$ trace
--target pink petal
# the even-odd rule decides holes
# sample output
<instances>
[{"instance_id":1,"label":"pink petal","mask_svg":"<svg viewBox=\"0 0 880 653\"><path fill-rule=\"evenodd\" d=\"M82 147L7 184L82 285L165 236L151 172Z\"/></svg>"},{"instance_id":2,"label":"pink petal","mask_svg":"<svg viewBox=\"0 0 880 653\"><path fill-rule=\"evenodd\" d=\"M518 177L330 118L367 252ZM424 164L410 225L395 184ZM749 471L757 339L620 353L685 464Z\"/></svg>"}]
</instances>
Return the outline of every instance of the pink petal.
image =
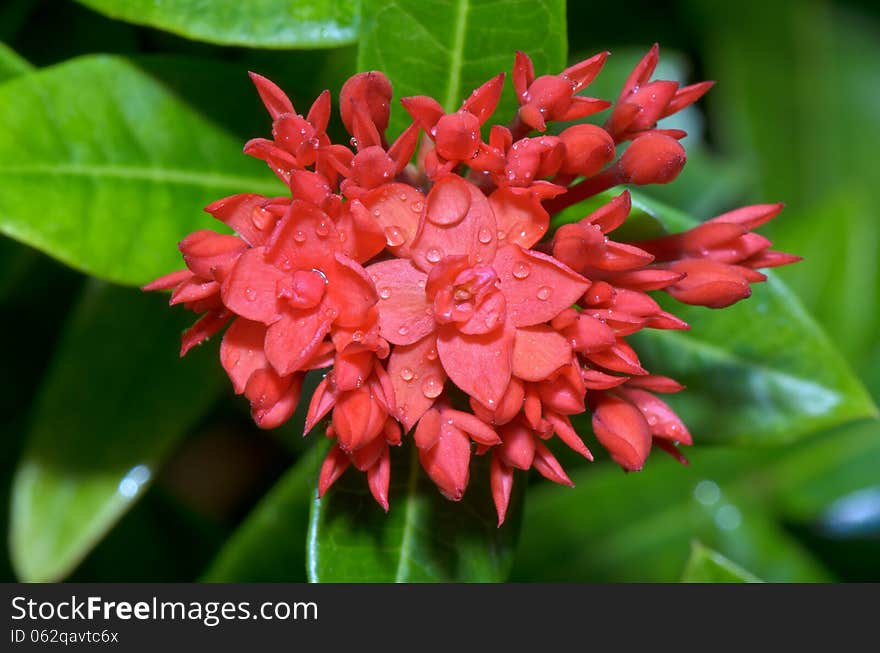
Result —
<instances>
[{"instance_id":1,"label":"pink petal","mask_svg":"<svg viewBox=\"0 0 880 653\"><path fill-rule=\"evenodd\" d=\"M321 467L318 484L318 496L322 497L326 492L344 472L350 464L350 457L335 444L328 453Z\"/></svg>"},{"instance_id":2,"label":"pink petal","mask_svg":"<svg viewBox=\"0 0 880 653\"><path fill-rule=\"evenodd\" d=\"M333 258L333 254L339 249L339 236L336 226L329 216L312 204L299 200L294 200L274 231L266 247L266 259L275 263L282 269L322 269L325 264Z\"/></svg>"},{"instance_id":3,"label":"pink petal","mask_svg":"<svg viewBox=\"0 0 880 653\"><path fill-rule=\"evenodd\" d=\"M386 340L397 345L406 345L415 343L433 330L434 326L433 313L425 295L426 274L415 268L410 261L403 259L394 259L370 265L366 270L372 278L378 292L379 325L380 333Z\"/></svg>"},{"instance_id":4,"label":"pink petal","mask_svg":"<svg viewBox=\"0 0 880 653\"><path fill-rule=\"evenodd\" d=\"M419 456L422 466L444 495L450 500L457 501L462 498L469 479L469 467L471 452L471 446L469 438L459 430L454 428L441 428L440 434L435 445L428 450L420 449Z\"/></svg>"},{"instance_id":5,"label":"pink petal","mask_svg":"<svg viewBox=\"0 0 880 653\"><path fill-rule=\"evenodd\" d=\"M490 479L491 489L498 517L498 527L500 527L504 522L512 490L514 479L513 468L505 464L501 459L500 455L496 451L492 456L490 467Z\"/></svg>"},{"instance_id":6,"label":"pink petal","mask_svg":"<svg viewBox=\"0 0 880 653\"><path fill-rule=\"evenodd\" d=\"M351 327L363 324L365 316L370 308L377 302L378 298L371 279L360 265L342 253L336 252L334 262L328 262L324 267L328 290L327 305L335 311L336 315L334 319L335 323L344 327Z\"/></svg>"},{"instance_id":7,"label":"pink petal","mask_svg":"<svg viewBox=\"0 0 880 653\"><path fill-rule=\"evenodd\" d=\"M397 407L397 417L408 432L433 404L442 391L447 377L440 362L436 347L436 338L431 335L411 345L399 345L394 348L388 361L387 370L393 386Z\"/></svg>"},{"instance_id":8,"label":"pink petal","mask_svg":"<svg viewBox=\"0 0 880 653\"><path fill-rule=\"evenodd\" d=\"M624 400L612 397L603 397L597 408L593 412L592 422L595 435L600 442L609 452L613 460L626 469L635 471L641 469L650 451L652 440L648 424L639 410Z\"/></svg>"},{"instance_id":9,"label":"pink petal","mask_svg":"<svg viewBox=\"0 0 880 653\"><path fill-rule=\"evenodd\" d=\"M490 263L494 257L497 245L497 226L490 204L480 190L457 175L452 174L440 178L426 198L428 208L411 247L414 262L421 270L428 271L445 256L466 255L471 264ZM464 204L468 205L465 213L457 222L450 222ZM437 209L436 215L430 211L435 204Z\"/></svg>"},{"instance_id":10,"label":"pink petal","mask_svg":"<svg viewBox=\"0 0 880 653\"><path fill-rule=\"evenodd\" d=\"M531 468L535 453L535 439L530 429L518 421L517 421L505 426L502 431L503 442L498 449L498 454L506 465L524 470Z\"/></svg>"},{"instance_id":11,"label":"pink petal","mask_svg":"<svg viewBox=\"0 0 880 653\"><path fill-rule=\"evenodd\" d=\"M448 325L440 329L437 349L444 368L451 379L459 388L491 410L497 405L505 391L511 376L514 330L508 321L504 327L488 334L474 335L461 334L454 326Z\"/></svg>"},{"instance_id":12,"label":"pink petal","mask_svg":"<svg viewBox=\"0 0 880 653\"><path fill-rule=\"evenodd\" d=\"M396 256L406 257L410 256L410 246L417 231L420 216L424 213L425 201L424 195L410 185L399 183L389 183L370 191L360 200L369 214L380 226L385 236L387 246Z\"/></svg>"},{"instance_id":13,"label":"pink petal","mask_svg":"<svg viewBox=\"0 0 880 653\"><path fill-rule=\"evenodd\" d=\"M228 322L231 317L228 311L220 309L208 312L182 334L181 341L180 357L184 356L190 349L217 333Z\"/></svg>"},{"instance_id":14,"label":"pink petal","mask_svg":"<svg viewBox=\"0 0 880 653\"><path fill-rule=\"evenodd\" d=\"M243 253L224 281L221 288L221 297L226 307L240 316L250 320L270 324L279 318L277 291L277 284L287 276L264 259L264 248L254 248Z\"/></svg>"},{"instance_id":15,"label":"pink petal","mask_svg":"<svg viewBox=\"0 0 880 653\"><path fill-rule=\"evenodd\" d=\"M502 241L519 245L525 248L530 248L542 238L547 231L549 224L549 215L538 200L533 195L516 193L510 187L504 187L496 190L488 197L496 220L499 237Z\"/></svg>"},{"instance_id":16,"label":"pink petal","mask_svg":"<svg viewBox=\"0 0 880 653\"><path fill-rule=\"evenodd\" d=\"M283 376L303 368L316 351L329 330L330 321L320 309L307 311L290 311L283 314L280 319L269 327L265 341L265 350L268 361L277 372Z\"/></svg>"},{"instance_id":17,"label":"pink petal","mask_svg":"<svg viewBox=\"0 0 880 653\"><path fill-rule=\"evenodd\" d=\"M262 206L268 201L266 197L255 194L240 194L218 200L207 206L205 210L218 220L226 224L242 237L251 246L260 246L265 245L278 218Z\"/></svg>"},{"instance_id":18,"label":"pink petal","mask_svg":"<svg viewBox=\"0 0 880 653\"><path fill-rule=\"evenodd\" d=\"M589 282L569 268L547 255L532 251L527 251L516 245L508 245L498 250L493 265L501 282L501 290L507 300L507 310L510 321L517 327L534 325L549 321L576 302L589 286Z\"/></svg>"},{"instance_id":19,"label":"pink petal","mask_svg":"<svg viewBox=\"0 0 880 653\"><path fill-rule=\"evenodd\" d=\"M562 367L570 364L572 352L571 346L565 337L550 327L544 325L516 329L513 350L513 374L517 377L526 381L539 381L546 380Z\"/></svg>"},{"instance_id":20,"label":"pink petal","mask_svg":"<svg viewBox=\"0 0 880 653\"><path fill-rule=\"evenodd\" d=\"M220 360L231 381L236 394L243 393L251 374L258 369L266 368L268 364L263 347L267 329L264 324L240 318L233 322L224 335L220 349Z\"/></svg>"}]
</instances>

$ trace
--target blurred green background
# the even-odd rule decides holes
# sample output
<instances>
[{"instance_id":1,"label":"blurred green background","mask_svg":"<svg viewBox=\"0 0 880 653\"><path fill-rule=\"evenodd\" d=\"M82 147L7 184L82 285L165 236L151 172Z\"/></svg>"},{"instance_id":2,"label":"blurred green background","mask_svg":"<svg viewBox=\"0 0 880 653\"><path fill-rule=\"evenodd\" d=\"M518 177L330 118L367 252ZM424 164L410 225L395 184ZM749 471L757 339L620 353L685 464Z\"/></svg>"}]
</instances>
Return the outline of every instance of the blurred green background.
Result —
<instances>
[{"instance_id":1,"label":"blurred green background","mask_svg":"<svg viewBox=\"0 0 880 653\"><path fill-rule=\"evenodd\" d=\"M99 282L14 241L0 236L0 310L6 343L0 389L0 521L10 540L0 555L2 580L305 580L305 531L316 454L292 423L273 433L252 426L243 400L234 398L216 362L216 343L203 347L183 363L176 363L176 337L190 317L166 309L162 298ZM766 232L779 248L806 259L780 273L829 334L875 399L880 401L880 171L875 154L880 138L880 10L874 2L802 0L720 2L631 0L628 4L572 2L567 5L570 61L608 48L613 54L591 93L611 99L630 68L654 41L661 43L662 78L719 81L707 98L678 118L688 131L688 165L677 182L648 193L703 220L745 203L784 201L788 207ZM625 474L605 460L589 465L570 460L573 491L536 480L530 487L511 579L525 581L674 581L681 578L696 540L767 581L880 580L880 424L870 418L776 447L729 449L696 445L687 468L655 455L641 474ZM0 102L14 103L14 77L88 53L119 53L217 129L213 139L242 141L267 131L267 120L244 73L255 69L287 89L300 111L326 86L335 92L355 69L356 46L276 51L199 43L161 31L109 19L72 1L2 0L0 9L0 61ZM183 126L147 123L131 126L134 133L158 138ZM120 234L132 257L149 242L145 235ZM38 184L28 196L26 210L40 216L43 192ZM244 160L241 175L260 176L261 166ZM124 260L110 277L125 282ZM168 212L168 206L149 204L141 211ZM134 194L120 212L139 208ZM0 197L13 195L6 176Z\"/></svg>"}]
</instances>

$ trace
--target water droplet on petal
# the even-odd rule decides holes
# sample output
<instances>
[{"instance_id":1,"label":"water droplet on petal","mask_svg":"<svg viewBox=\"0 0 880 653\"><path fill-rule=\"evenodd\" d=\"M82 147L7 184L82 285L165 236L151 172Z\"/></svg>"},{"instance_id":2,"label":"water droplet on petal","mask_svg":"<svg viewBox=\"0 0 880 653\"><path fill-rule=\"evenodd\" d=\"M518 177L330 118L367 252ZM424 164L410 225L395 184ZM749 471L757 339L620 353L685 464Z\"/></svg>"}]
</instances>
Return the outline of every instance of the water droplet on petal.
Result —
<instances>
[{"instance_id":1,"label":"water droplet on petal","mask_svg":"<svg viewBox=\"0 0 880 653\"><path fill-rule=\"evenodd\" d=\"M552 293L552 289L548 286L541 286L537 292L537 298L540 300L546 300L550 297Z\"/></svg>"},{"instance_id":2,"label":"water droplet on petal","mask_svg":"<svg viewBox=\"0 0 880 653\"><path fill-rule=\"evenodd\" d=\"M427 260L432 263L436 263L440 261L443 257L443 252L438 248L432 248L427 251L426 256Z\"/></svg>"},{"instance_id":3,"label":"water droplet on petal","mask_svg":"<svg viewBox=\"0 0 880 653\"><path fill-rule=\"evenodd\" d=\"M381 213L379 209L375 209L373 212L374 217L378 217L377 218L381 216Z\"/></svg>"},{"instance_id":4,"label":"water droplet on petal","mask_svg":"<svg viewBox=\"0 0 880 653\"><path fill-rule=\"evenodd\" d=\"M416 201L411 204L411 208L413 212L420 213L423 209L423 203L420 201Z\"/></svg>"},{"instance_id":5,"label":"water droplet on petal","mask_svg":"<svg viewBox=\"0 0 880 653\"><path fill-rule=\"evenodd\" d=\"M492 235L490 230L486 228L482 228L478 234L478 239L480 243L487 244L492 241Z\"/></svg>"},{"instance_id":6,"label":"water droplet on petal","mask_svg":"<svg viewBox=\"0 0 880 653\"><path fill-rule=\"evenodd\" d=\"M296 231L293 237L295 242L299 243L303 243L306 239L306 234L301 230L297 230L299 231Z\"/></svg>"},{"instance_id":7,"label":"water droplet on petal","mask_svg":"<svg viewBox=\"0 0 880 653\"><path fill-rule=\"evenodd\" d=\"M248 301L254 301L256 298L256 290L250 287L247 287L244 292L245 296Z\"/></svg>"},{"instance_id":8,"label":"water droplet on petal","mask_svg":"<svg viewBox=\"0 0 880 653\"><path fill-rule=\"evenodd\" d=\"M400 377L405 381L411 381L414 377L414 373L412 369L408 367L401 368Z\"/></svg>"},{"instance_id":9,"label":"water droplet on petal","mask_svg":"<svg viewBox=\"0 0 880 653\"><path fill-rule=\"evenodd\" d=\"M404 326L402 326L398 329L398 333L402 336L405 336L409 331L408 327Z\"/></svg>"},{"instance_id":10,"label":"water droplet on petal","mask_svg":"<svg viewBox=\"0 0 880 653\"><path fill-rule=\"evenodd\" d=\"M402 231L398 226L393 225L385 228L384 230L386 238L386 242L388 246L394 247L402 245L405 241L405 237Z\"/></svg>"},{"instance_id":11,"label":"water droplet on petal","mask_svg":"<svg viewBox=\"0 0 880 653\"><path fill-rule=\"evenodd\" d=\"M321 220L317 226L315 230L317 235L321 238L325 238L329 235L330 227L326 220Z\"/></svg>"},{"instance_id":12,"label":"water droplet on petal","mask_svg":"<svg viewBox=\"0 0 880 653\"><path fill-rule=\"evenodd\" d=\"M386 287L385 288L381 288L378 292L380 298L384 299L388 299L390 297L391 293L390 289Z\"/></svg>"},{"instance_id":13,"label":"water droplet on petal","mask_svg":"<svg viewBox=\"0 0 880 653\"><path fill-rule=\"evenodd\" d=\"M358 141L356 138L352 137L350 140L350 143L352 147L357 148L358 146Z\"/></svg>"},{"instance_id":14,"label":"water droplet on petal","mask_svg":"<svg viewBox=\"0 0 880 653\"><path fill-rule=\"evenodd\" d=\"M432 348L426 353L426 358L431 361L436 360L438 356L436 349Z\"/></svg>"},{"instance_id":15,"label":"water droplet on petal","mask_svg":"<svg viewBox=\"0 0 880 653\"><path fill-rule=\"evenodd\" d=\"M425 396L432 399L438 397L441 393L443 389L443 383L436 377L432 376L425 379L422 385L422 391Z\"/></svg>"},{"instance_id":16,"label":"water droplet on petal","mask_svg":"<svg viewBox=\"0 0 880 653\"><path fill-rule=\"evenodd\" d=\"M360 342L363 338L364 334L363 335L363 331L358 330L352 333L352 341L356 342Z\"/></svg>"},{"instance_id":17,"label":"water droplet on petal","mask_svg":"<svg viewBox=\"0 0 880 653\"><path fill-rule=\"evenodd\" d=\"M399 196L399 200L403 202L407 201L408 197L406 193L401 193Z\"/></svg>"},{"instance_id":18,"label":"water droplet on petal","mask_svg":"<svg viewBox=\"0 0 880 653\"><path fill-rule=\"evenodd\" d=\"M524 263L518 263L513 267L512 273L513 277L520 280L524 279L528 277L530 273L530 269L528 265Z\"/></svg>"}]
</instances>

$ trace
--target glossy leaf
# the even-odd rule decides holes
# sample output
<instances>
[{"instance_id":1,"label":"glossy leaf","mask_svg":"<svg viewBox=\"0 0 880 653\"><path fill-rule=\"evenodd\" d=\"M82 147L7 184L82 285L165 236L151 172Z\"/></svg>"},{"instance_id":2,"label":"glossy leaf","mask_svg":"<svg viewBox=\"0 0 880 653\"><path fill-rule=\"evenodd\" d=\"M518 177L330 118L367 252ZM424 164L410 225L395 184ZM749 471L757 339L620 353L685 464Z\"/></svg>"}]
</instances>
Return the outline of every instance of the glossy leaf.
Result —
<instances>
[{"instance_id":1,"label":"glossy leaf","mask_svg":"<svg viewBox=\"0 0 880 653\"><path fill-rule=\"evenodd\" d=\"M169 314L163 297L95 283L89 285L65 328L49 372L36 401L26 447L14 478L10 538L13 561L19 579L29 581L53 581L65 577L141 494L167 454L214 402L222 385L215 352L208 348L193 352L181 362L173 344L183 326L193 319L181 311Z\"/></svg>"},{"instance_id":2,"label":"glossy leaf","mask_svg":"<svg viewBox=\"0 0 880 653\"><path fill-rule=\"evenodd\" d=\"M320 442L312 441L306 453L271 489L226 542L201 579L210 582L302 582L306 580L306 564L305 547L312 493L322 459L328 448L326 440Z\"/></svg>"},{"instance_id":3,"label":"glossy leaf","mask_svg":"<svg viewBox=\"0 0 880 653\"><path fill-rule=\"evenodd\" d=\"M777 526L763 504L762 491L764 453L702 448L687 452L692 464L684 467L668 458L651 457L643 472L628 475L612 464L594 464L571 475L576 487L570 490L542 485L531 489L512 580L538 578L548 581L608 581L677 582L688 557L690 542L695 538L741 564L768 581L807 581L828 580L828 572L791 536Z\"/></svg>"},{"instance_id":4,"label":"glossy leaf","mask_svg":"<svg viewBox=\"0 0 880 653\"><path fill-rule=\"evenodd\" d=\"M484 457L472 461L470 484L462 502L452 502L443 498L419 466L413 441L407 441L401 450L393 450L389 513L385 514L370 496L364 475L349 469L323 499L313 499L307 551L309 581L316 582L493 582L505 580L510 569L521 516L523 478L518 478L509 509L507 522L499 529L488 484L488 462Z\"/></svg>"},{"instance_id":5,"label":"glossy leaf","mask_svg":"<svg viewBox=\"0 0 880 653\"><path fill-rule=\"evenodd\" d=\"M0 41L0 83L19 75L30 72L34 69L29 63Z\"/></svg>"},{"instance_id":6,"label":"glossy leaf","mask_svg":"<svg viewBox=\"0 0 880 653\"><path fill-rule=\"evenodd\" d=\"M696 541L692 543L691 554L684 571L682 582L697 583L761 583L760 579L719 553Z\"/></svg>"},{"instance_id":7,"label":"glossy leaf","mask_svg":"<svg viewBox=\"0 0 880 653\"><path fill-rule=\"evenodd\" d=\"M140 284L182 265L175 244L186 234L198 228L216 228L218 224L200 210L209 202L225 195L241 192L277 193L281 187L263 164L241 154L241 143L209 123L154 80L123 59L111 57L85 57L9 81L0 88L0 182L5 190L0 197L0 232L39 249L88 274L121 283Z\"/></svg>"},{"instance_id":8,"label":"glossy leaf","mask_svg":"<svg viewBox=\"0 0 880 653\"><path fill-rule=\"evenodd\" d=\"M668 302L667 307L691 325L690 332L644 331L633 338L637 350L650 371L674 377L688 387L684 392L669 397L669 402L680 413L698 442L761 444L788 442L816 431L877 414L875 405L834 344L775 273L769 273L769 282L754 285L752 297L720 311ZM671 231L680 231L695 223L679 212L640 196L635 199L637 208L654 216ZM778 219L787 220L784 212Z\"/></svg>"},{"instance_id":9,"label":"glossy leaf","mask_svg":"<svg viewBox=\"0 0 880 653\"><path fill-rule=\"evenodd\" d=\"M500 72L510 73L516 49L522 50L532 57L537 75L559 73L566 65L565 0L509 0L502 3L486 0L363 0L363 24L358 63L359 70L379 69L386 73L394 85L395 101L392 106L391 134L397 134L411 121L396 99L416 95L430 95L439 101L447 111L455 111L474 89ZM503 97L492 119L494 123L504 124L511 120L516 104L509 79Z\"/></svg>"},{"instance_id":10,"label":"glossy leaf","mask_svg":"<svg viewBox=\"0 0 880 653\"><path fill-rule=\"evenodd\" d=\"M113 18L164 30L192 39L211 43L259 48L308 48L329 47L353 42L357 37L359 18L357 0L251 0L244 2L233 0L213 0L207 4L201 0L129 0L122 2L111 0L77 0L82 4Z\"/></svg>"}]
</instances>

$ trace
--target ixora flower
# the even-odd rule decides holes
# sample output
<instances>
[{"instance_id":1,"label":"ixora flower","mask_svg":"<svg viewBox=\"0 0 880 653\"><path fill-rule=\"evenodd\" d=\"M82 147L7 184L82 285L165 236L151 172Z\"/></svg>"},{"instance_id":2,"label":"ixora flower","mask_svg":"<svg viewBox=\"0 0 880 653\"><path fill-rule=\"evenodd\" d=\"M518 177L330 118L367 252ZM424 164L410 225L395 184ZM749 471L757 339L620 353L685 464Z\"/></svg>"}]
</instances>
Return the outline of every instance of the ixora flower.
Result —
<instances>
[{"instance_id":1,"label":"ixora flower","mask_svg":"<svg viewBox=\"0 0 880 653\"><path fill-rule=\"evenodd\" d=\"M353 147L332 142L326 131L331 109L329 92L322 93L304 118L276 85L255 73L251 77L273 121L272 139L253 139L244 152L263 160L290 189L289 196L236 195L216 201L205 209L236 235L197 231L179 243L186 269L155 280L145 290L172 290L171 301L203 315L183 336L180 355L225 328L219 356L236 392L247 396L257 425L273 429L290 418L298 403L304 375L310 370L328 370L309 401L305 433L321 424L334 443L319 474L321 495L352 465L365 473L374 498L389 509L390 448L411 439L424 469L446 497L459 501L467 489L472 455L490 455L490 482L500 524L504 521L516 470L535 469L554 483L572 484L545 442L554 436L590 461L592 456L570 417L590 412L595 438L625 470L640 470L654 445L687 462L677 448L693 442L686 426L658 395L683 390L675 380L648 372L626 338L642 329L688 329L688 325L662 308L648 293L662 291L684 303L720 308L750 296L750 284L766 279L757 269L791 263L798 257L770 250L771 242L751 231L776 216L782 205L751 205L714 218L686 232L634 243L613 239L632 208L627 190L579 220L550 231L550 216L614 186L665 183L675 180L686 160L681 131L657 129L657 121L693 103L711 87L709 82L681 88L674 82L650 79L659 59L655 45L630 75L616 103L577 95L600 73L606 52L552 75L536 77L529 56L516 52L512 78L520 107L508 125L487 125L502 94L503 73L483 84L452 114L428 96L401 99L413 122L392 143L386 138L393 86L380 71L356 74L341 88L340 113ZM574 124L551 136L548 123L580 119L611 107L605 126Z\"/></svg>"}]
</instances>

